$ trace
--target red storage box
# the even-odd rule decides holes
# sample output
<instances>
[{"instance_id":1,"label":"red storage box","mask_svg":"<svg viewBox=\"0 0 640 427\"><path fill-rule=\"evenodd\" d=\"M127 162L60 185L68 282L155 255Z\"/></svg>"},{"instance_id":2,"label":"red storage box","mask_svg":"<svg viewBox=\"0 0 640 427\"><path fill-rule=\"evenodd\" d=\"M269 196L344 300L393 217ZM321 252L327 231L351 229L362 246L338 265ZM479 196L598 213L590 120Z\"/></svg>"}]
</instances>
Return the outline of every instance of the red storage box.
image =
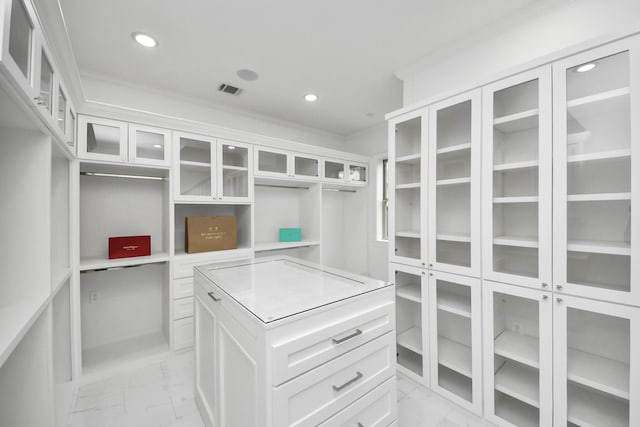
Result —
<instances>
[{"instance_id":1,"label":"red storage box","mask_svg":"<svg viewBox=\"0 0 640 427\"><path fill-rule=\"evenodd\" d=\"M140 236L131 236L109 237L109 243L108 258L112 259L145 256L151 255L151 235L142 235Z\"/></svg>"}]
</instances>

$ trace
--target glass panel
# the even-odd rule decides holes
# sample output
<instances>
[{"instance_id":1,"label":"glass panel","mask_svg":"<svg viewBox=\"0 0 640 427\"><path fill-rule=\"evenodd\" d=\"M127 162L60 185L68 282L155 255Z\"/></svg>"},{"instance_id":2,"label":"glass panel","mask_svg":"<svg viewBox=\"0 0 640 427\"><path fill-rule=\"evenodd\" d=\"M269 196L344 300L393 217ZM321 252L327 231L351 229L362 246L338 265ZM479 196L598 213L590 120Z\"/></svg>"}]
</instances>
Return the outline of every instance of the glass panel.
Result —
<instances>
[{"instance_id":1,"label":"glass panel","mask_svg":"<svg viewBox=\"0 0 640 427\"><path fill-rule=\"evenodd\" d=\"M43 50L41 56L40 84L40 95L41 101L46 108L50 112L52 112L52 105L53 83L53 73L52 68Z\"/></svg>"},{"instance_id":2,"label":"glass panel","mask_svg":"<svg viewBox=\"0 0 640 427\"><path fill-rule=\"evenodd\" d=\"M31 75L31 51L33 27L29 18L26 10L21 0L12 0L9 42L9 52L11 56L24 76L29 79Z\"/></svg>"},{"instance_id":3,"label":"glass panel","mask_svg":"<svg viewBox=\"0 0 640 427\"><path fill-rule=\"evenodd\" d=\"M329 161L325 161L324 165L325 167L325 178L336 179L340 179L340 180L344 179L344 163L338 163Z\"/></svg>"},{"instance_id":4,"label":"glass panel","mask_svg":"<svg viewBox=\"0 0 640 427\"><path fill-rule=\"evenodd\" d=\"M211 169L211 144L206 141L201 141L185 138L180 138L180 195L207 196L212 196Z\"/></svg>"},{"instance_id":5,"label":"glass panel","mask_svg":"<svg viewBox=\"0 0 640 427\"><path fill-rule=\"evenodd\" d=\"M438 310L437 317L438 351L438 367L439 371L438 382L440 386L468 401L472 401L472 383L471 320L471 295L469 287L440 280L436 280L436 297Z\"/></svg>"},{"instance_id":6,"label":"glass panel","mask_svg":"<svg viewBox=\"0 0 640 427\"><path fill-rule=\"evenodd\" d=\"M120 130L118 127L102 125L93 123L87 123L87 152L91 153L100 154L119 156L120 152Z\"/></svg>"},{"instance_id":7,"label":"glass panel","mask_svg":"<svg viewBox=\"0 0 640 427\"><path fill-rule=\"evenodd\" d=\"M518 426L539 425L539 404L540 400L539 383L539 306L537 301L495 292L493 300L494 306L494 367L495 411L496 415Z\"/></svg>"},{"instance_id":8,"label":"glass panel","mask_svg":"<svg viewBox=\"0 0 640 427\"><path fill-rule=\"evenodd\" d=\"M227 144L222 144L222 163L224 166L228 166L247 169L248 167L248 148L231 145Z\"/></svg>"},{"instance_id":9,"label":"glass panel","mask_svg":"<svg viewBox=\"0 0 640 427\"><path fill-rule=\"evenodd\" d=\"M226 144L222 144L223 180L223 196L228 197L248 197L248 160L249 152L248 148Z\"/></svg>"},{"instance_id":10,"label":"glass panel","mask_svg":"<svg viewBox=\"0 0 640 427\"><path fill-rule=\"evenodd\" d=\"M401 123L396 124L395 134L396 156L401 157L407 156L415 154L420 154L421 150L421 120L420 116L415 118Z\"/></svg>"},{"instance_id":11,"label":"glass panel","mask_svg":"<svg viewBox=\"0 0 640 427\"><path fill-rule=\"evenodd\" d=\"M258 159L258 170L260 171L276 173L283 174L287 174L287 155L285 154L259 150Z\"/></svg>"},{"instance_id":12,"label":"glass panel","mask_svg":"<svg viewBox=\"0 0 640 427\"><path fill-rule=\"evenodd\" d=\"M307 158L298 156L295 156L294 161L294 175L313 177L319 177L319 163L318 159Z\"/></svg>"},{"instance_id":13,"label":"glass panel","mask_svg":"<svg viewBox=\"0 0 640 427\"><path fill-rule=\"evenodd\" d=\"M629 51L617 54L568 69L566 73L567 85L567 231L567 282L628 292L630 288L631 159L631 136Z\"/></svg>"},{"instance_id":14,"label":"glass panel","mask_svg":"<svg viewBox=\"0 0 640 427\"><path fill-rule=\"evenodd\" d=\"M421 290L421 277L413 274L397 271L395 273L397 288L396 292L397 296L396 300L397 306L396 314L397 338L397 358L398 364L420 376L423 374L422 347L422 339Z\"/></svg>"},{"instance_id":15,"label":"glass panel","mask_svg":"<svg viewBox=\"0 0 640 427\"><path fill-rule=\"evenodd\" d=\"M58 95L58 106L57 119L59 127L62 129L63 133L66 133L66 115L67 103L66 98L61 88L59 88Z\"/></svg>"},{"instance_id":16,"label":"glass panel","mask_svg":"<svg viewBox=\"0 0 640 427\"><path fill-rule=\"evenodd\" d=\"M538 277L538 204L539 190L538 185L539 133L538 85L537 79L494 92L493 147L493 229L494 233L493 260L493 271L530 277Z\"/></svg>"},{"instance_id":17,"label":"glass panel","mask_svg":"<svg viewBox=\"0 0 640 427\"><path fill-rule=\"evenodd\" d=\"M567 403L568 419L579 425L611 425L615 419L615 425L629 426L630 330L630 320L572 308L567 308Z\"/></svg>"},{"instance_id":18,"label":"glass panel","mask_svg":"<svg viewBox=\"0 0 640 427\"><path fill-rule=\"evenodd\" d=\"M70 112L69 117L69 127L71 135L70 140L71 138L71 145L75 147L76 122L76 118L73 112Z\"/></svg>"},{"instance_id":19,"label":"glass panel","mask_svg":"<svg viewBox=\"0 0 640 427\"><path fill-rule=\"evenodd\" d=\"M350 165L349 168L349 174L350 181L355 182L366 182L367 178L366 173L366 167L362 166Z\"/></svg>"},{"instance_id":20,"label":"glass panel","mask_svg":"<svg viewBox=\"0 0 640 427\"><path fill-rule=\"evenodd\" d=\"M136 150L136 157L139 158L157 160L165 160L165 136L162 134L148 131L136 130L135 138Z\"/></svg>"}]
</instances>

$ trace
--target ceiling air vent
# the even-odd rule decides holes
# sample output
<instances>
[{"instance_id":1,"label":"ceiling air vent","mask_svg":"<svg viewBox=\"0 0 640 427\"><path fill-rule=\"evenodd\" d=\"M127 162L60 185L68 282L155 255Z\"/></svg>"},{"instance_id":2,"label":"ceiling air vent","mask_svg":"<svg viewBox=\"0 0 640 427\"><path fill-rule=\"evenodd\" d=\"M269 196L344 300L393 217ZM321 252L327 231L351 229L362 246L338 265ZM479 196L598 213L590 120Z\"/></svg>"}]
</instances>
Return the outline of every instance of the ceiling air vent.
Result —
<instances>
[{"instance_id":1,"label":"ceiling air vent","mask_svg":"<svg viewBox=\"0 0 640 427\"><path fill-rule=\"evenodd\" d=\"M242 91L242 89L233 86L228 84L227 84L222 83L218 88L219 91L225 93L233 95L239 95Z\"/></svg>"}]
</instances>

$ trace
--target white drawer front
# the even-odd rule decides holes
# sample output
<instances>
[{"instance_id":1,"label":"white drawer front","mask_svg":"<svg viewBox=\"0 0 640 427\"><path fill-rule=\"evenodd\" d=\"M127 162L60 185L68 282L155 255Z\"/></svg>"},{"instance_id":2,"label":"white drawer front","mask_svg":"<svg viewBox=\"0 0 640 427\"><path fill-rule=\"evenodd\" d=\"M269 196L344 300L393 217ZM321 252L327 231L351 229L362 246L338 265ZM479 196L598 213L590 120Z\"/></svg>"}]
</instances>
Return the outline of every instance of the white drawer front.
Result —
<instances>
[{"instance_id":1,"label":"white drawer front","mask_svg":"<svg viewBox=\"0 0 640 427\"><path fill-rule=\"evenodd\" d=\"M397 419L397 391L396 378L393 377L364 396L319 426L323 427L387 427Z\"/></svg>"},{"instance_id":2,"label":"white drawer front","mask_svg":"<svg viewBox=\"0 0 640 427\"><path fill-rule=\"evenodd\" d=\"M173 301L173 319L177 320L193 316L194 307L193 297L189 297L176 300Z\"/></svg>"},{"instance_id":3,"label":"white drawer front","mask_svg":"<svg viewBox=\"0 0 640 427\"><path fill-rule=\"evenodd\" d=\"M187 347L192 346L194 341L194 321L193 317L183 319L174 321L173 324L173 336L174 350L176 350Z\"/></svg>"},{"instance_id":4,"label":"white drawer front","mask_svg":"<svg viewBox=\"0 0 640 427\"><path fill-rule=\"evenodd\" d=\"M274 389L273 394L273 414L275 426L315 426L357 400L381 383L395 375L395 337L391 332L382 336Z\"/></svg>"},{"instance_id":5,"label":"white drawer front","mask_svg":"<svg viewBox=\"0 0 640 427\"><path fill-rule=\"evenodd\" d=\"M209 252L203 255L190 255L187 257L181 257L174 261L173 276L175 279L187 277L193 277L193 270L194 266L209 264L215 262L230 261L249 258L253 255L251 249L236 249L225 251Z\"/></svg>"},{"instance_id":6,"label":"white drawer front","mask_svg":"<svg viewBox=\"0 0 640 427\"><path fill-rule=\"evenodd\" d=\"M280 339L275 339L272 345L272 367L273 385L277 386L296 376L300 375L365 343L394 329L395 315L393 302L388 302L381 305L379 304L363 311L348 312L341 316L337 316L333 313L329 312L318 318L311 327L301 330L292 329L290 334Z\"/></svg>"},{"instance_id":7,"label":"white drawer front","mask_svg":"<svg viewBox=\"0 0 640 427\"><path fill-rule=\"evenodd\" d=\"M193 296L194 291L193 280L192 276L187 278L175 279L173 281L173 299L175 300L179 299Z\"/></svg>"}]
</instances>

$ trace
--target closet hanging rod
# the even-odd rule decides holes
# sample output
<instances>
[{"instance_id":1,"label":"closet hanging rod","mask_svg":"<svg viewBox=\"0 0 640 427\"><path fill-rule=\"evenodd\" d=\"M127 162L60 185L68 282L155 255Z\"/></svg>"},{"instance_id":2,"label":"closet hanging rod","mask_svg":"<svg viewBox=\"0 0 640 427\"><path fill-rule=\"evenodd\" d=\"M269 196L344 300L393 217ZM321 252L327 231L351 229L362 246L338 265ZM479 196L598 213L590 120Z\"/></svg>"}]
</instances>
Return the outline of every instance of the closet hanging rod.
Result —
<instances>
[{"instance_id":1,"label":"closet hanging rod","mask_svg":"<svg viewBox=\"0 0 640 427\"><path fill-rule=\"evenodd\" d=\"M80 172L80 175L89 176L105 177L126 178L132 179L155 180L166 180L166 177L152 176L138 175L118 174L112 173L90 172Z\"/></svg>"},{"instance_id":2,"label":"closet hanging rod","mask_svg":"<svg viewBox=\"0 0 640 427\"><path fill-rule=\"evenodd\" d=\"M354 193L358 192L355 190L339 189L327 188L322 189L325 191L336 192L341 192Z\"/></svg>"},{"instance_id":3,"label":"closet hanging rod","mask_svg":"<svg viewBox=\"0 0 640 427\"><path fill-rule=\"evenodd\" d=\"M310 187L292 186L279 185L267 184L262 184L256 183L255 186L264 187L277 188L296 189L300 189L309 190Z\"/></svg>"}]
</instances>

